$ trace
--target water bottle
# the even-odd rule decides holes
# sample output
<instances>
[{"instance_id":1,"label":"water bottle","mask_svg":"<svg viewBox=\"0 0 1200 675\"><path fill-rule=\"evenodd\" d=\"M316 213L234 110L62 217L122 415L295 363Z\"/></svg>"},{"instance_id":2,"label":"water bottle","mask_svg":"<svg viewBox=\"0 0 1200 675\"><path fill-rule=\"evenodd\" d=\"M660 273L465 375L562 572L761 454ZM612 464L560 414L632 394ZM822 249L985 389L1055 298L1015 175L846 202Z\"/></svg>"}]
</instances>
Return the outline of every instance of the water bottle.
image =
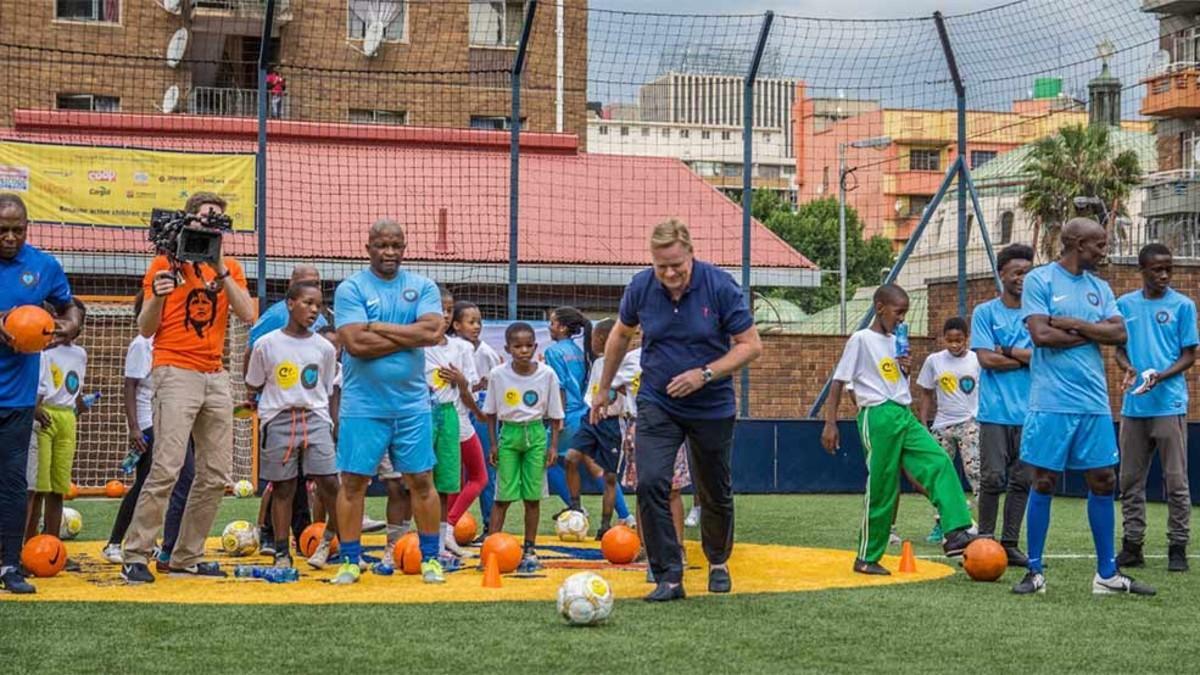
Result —
<instances>
[{"instance_id":1,"label":"water bottle","mask_svg":"<svg viewBox=\"0 0 1200 675\"><path fill-rule=\"evenodd\" d=\"M234 574L235 578L255 578L256 565L249 565L241 564L234 567Z\"/></svg>"},{"instance_id":2,"label":"water bottle","mask_svg":"<svg viewBox=\"0 0 1200 675\"><path fill-rule=\"evenodd\" d=\"M282 583L295 582L299 580L299 571L294 568L285 568L263 567L261 578L270 583Z\"/></svg>"},{"instance_id":3,"label":"water bottle","mask_svg":"<svg viewBox=\"0 0 1200 675\"><path fill-rule=\"evenodd\" d=\"M121 471L127 475L134 472L142 454L136 447L130 449L121 464ZM146 442L149 442L149 437L144 435L143 438Z\"/></svg>"},{"instance_id":4,"label":"water bottle","mask_svg":"<svg viewBox=\"0 0 1200 675\"><path fill-rule=\"evenodd\" d=\"M894 329L896 357L908 356L910 352L908 323L900 323Z\"/></svg>"},{"instance_id":5,"label":"water bottle","mask_svg":"<svg viewBox=\"0 0 1200 675\"><path fill-rule=\"evenodd\" d=\"M93 393L82 396L82 404L85 409L90 409L100 401L101 397L101 392L93 392Z\"/></svg>"}]
</instances>

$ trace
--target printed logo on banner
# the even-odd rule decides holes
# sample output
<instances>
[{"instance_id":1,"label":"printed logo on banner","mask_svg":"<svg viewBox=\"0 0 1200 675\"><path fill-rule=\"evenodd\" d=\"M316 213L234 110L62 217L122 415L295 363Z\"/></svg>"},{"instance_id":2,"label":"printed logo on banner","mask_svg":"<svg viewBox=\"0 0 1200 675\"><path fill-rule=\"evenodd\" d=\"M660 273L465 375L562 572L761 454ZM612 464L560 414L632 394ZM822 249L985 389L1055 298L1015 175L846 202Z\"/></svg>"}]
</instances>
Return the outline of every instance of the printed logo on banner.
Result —
<instances>
[{"instance_id":1,"label":"printed logo on banner","mask_svg":"<svg viewBox=\"0 0 1200 675\"><path fill-rule=\"evenodd\" d=\"M0 191L19 192L28 192L29 188L29 170L27 167L15 166L0 166Z\"/></svg>"},{"instance_id":2,"label":"printed logo on banner","mask_svg":"<svg viewBox=\"0 0 1200 675\"><path fill-rule=\"evenodd\" d=\"M107 169L101 170L93 170L88 172L88 180L91 182L115 182L117 179L117 172Z\"/></svg>"}]
</instances>

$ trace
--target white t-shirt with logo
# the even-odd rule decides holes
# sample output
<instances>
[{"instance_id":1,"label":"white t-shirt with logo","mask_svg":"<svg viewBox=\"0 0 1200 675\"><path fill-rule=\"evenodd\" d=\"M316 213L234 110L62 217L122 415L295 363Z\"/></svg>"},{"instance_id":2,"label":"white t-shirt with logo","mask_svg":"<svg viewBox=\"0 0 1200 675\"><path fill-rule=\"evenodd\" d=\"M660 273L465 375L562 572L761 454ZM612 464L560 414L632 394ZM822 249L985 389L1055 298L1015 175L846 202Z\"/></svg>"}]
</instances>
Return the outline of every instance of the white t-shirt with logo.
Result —
<instances>
[{"instance_id":1,"label":"white t-shirt with logo","mask_svg":"<svg viewBox=\"0 0 1200 675\"><path fill-rule=\"evenodd\" d=\"M53 406L73 409L77 398L81 394L85 379L87 364L87 352L78 345L71 344L58 346L46 350L41 353L42 364L44 368L45 386L44 404Z\"/></svg>"},{"instance_id":2,"label":"white t-shirt with logo","mask_svg":"<svg viewBox=\"0 0 1200 675\"><path fill-rule=\"evenodd\" d=\"M625 398L625 414L636 419L637 411L636 397L640 388L642 371L640 365L641 347L628 352L624 358L621 367L618 371L618 375L624 371L629 375L626 382L627 394Z\"/></svg>"},{"instance_id":3,"label":"white t-shirt with logo","mask_svg":"<svg viewBox=\"0 0 1200 675\"><path fill-rule=\"evenodd\" d=\"M486 342L481 341L477 347L473 346L476 371L481 377L486 377L493 369L502 364L504 360L499 353Z\"/></svg>"},{"instance_id":4,"label":"white t-shirt with logo","mask_svg":"<svg viewBox=\"0 0 1200 675\"><path fill-rule=\"evenodd\" d=\"M635 377L640 377L640 349L637 354L627 353L613 378L609 396L610 403L607 409L607 416L612 417L621 415L628 407L625 401L631 394L629 387ZM585 402L590 409L593 402L600 393L599 384L604 369L605 357L600 355L592 364L587 387L587 398ZM626 394L618 391L621 387L626 387Z\"/></svg>"},{"instance_id":5,"label":"white t-shirt with logo","mask_svg":"<svg viewBox=\"0 0 1200 675\"><path fill-rule=\"evenodd\" d=\"M940 429L974 419L978 413L978 384L980 376L980 367L975 352L968 350L960 357L955 357L946 349L929 356L924 363L917 380L917 385L929 390L936 390L937 406L933 429Z\"/></svg>"},{"instance_id":6,"label":"white t-shirt with logo","mask_svg":"<svg viewBox=\"0 0 1200 675\"><path fill-rule=\"evenodd\" d=\"M459 418L459 432L460 442L470 439L474 434L474 429L469 420L467 407L462 401L458 388L450 381L439 375L439 368L453 366L462 372L472 388L480 380L476 372L474 347L466 341L449 335L445 344L425 348L425 376L433 397L439 404L450 403L454 405Z\"/></svg>"},{"instance_id":7,"label":"white t-shirt with logo","mask_svg":"<svg viewBox=\"0 0 1200 675\"><path fill-rule=\"evenodd\" d=\"M857 405L861 408L876 406L889 401L907 406L913 403L907 379L901 370L895 356L895 339L893 335L884 335L868 328L855 332L848 340L833 375L835 380L852 384Z\"/></svg>"},{"instance_id":8,"label":"white t-shirt with logo","mask_svg":"<svg viewBox=\"0 0 1200 675\"><path fill-rule=\"evenodd\" d=\"M144 430L153 426L152 411L153 388L151 376L153 353L153 339L138 335L133 339L127 350L123 377L137 381L135 393L136 405L136 416L139 429Z\"/></svg>"},{"instance_id":9,"label":"white t-shirt with logo","mask_svg":"<svg viewBox=\"0 0 1200 675\"><path fill-rule=\"evenodd\" d=\"M329 341L314 333L300 339L286 334L278 328L256 341L246 373L246 382L249 386L262 389L258 405L258 412L261 423L265 424L283 411L293 408L308 409L332 424L329 409L329 400L337 373L336 350Z\"/></svg>"},{"instance_id":10,"label":"white t-shirt with logo","mask_svg":"<svg viewBox=\"0 0 1200 675\"><path fill-rule=\"evenodd\" d=\"M536 370L530 375L518 375L511 363L499 365L489 373L487 393L484 403L483 412L488 415L496 415L501 422L527 422L544 419L560 420L565 418L559 380L553 369L543 363L535 361Z\"/></svg>"}]
</instances>

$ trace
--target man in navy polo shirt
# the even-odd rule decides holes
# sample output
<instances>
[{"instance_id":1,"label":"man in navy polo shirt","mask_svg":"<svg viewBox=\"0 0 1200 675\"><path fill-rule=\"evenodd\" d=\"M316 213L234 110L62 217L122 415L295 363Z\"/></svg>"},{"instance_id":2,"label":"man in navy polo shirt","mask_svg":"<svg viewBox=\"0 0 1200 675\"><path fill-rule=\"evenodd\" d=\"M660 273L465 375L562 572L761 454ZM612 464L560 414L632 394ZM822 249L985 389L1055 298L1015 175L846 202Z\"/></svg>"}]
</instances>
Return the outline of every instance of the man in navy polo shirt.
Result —
<instances>
[{"instance_id":1,"label":"man in navy polo shirt","mask_svg":"<svg viewBox=\"0 0 1200 675\"><path fill-rule=\"evenodd\" d=\"M670 601L684 598L682 555L670 513L669 498L675 456L682 442L688 441L690 470L701 510L701 539L709 565L709 592L726 593L732 589L727 563L733 547L734 504L732 495L731 454L736 410L731 375L760 356L763 349L744 296L729 274L706 262L695 260L688 226L674 219L656 225L649 244L654 267L636 274L624 293L617 322L606 344L604 370L596 390L607 393L639 325L642 329L642 381L637 400L636 463L638 475L638 502L649 563L657 585L646 601ZM591 400L593 424L602 417L608 395Z\"/></svg>"},{"instance_id":2,"label":"man in navy polo shirt","mask_svg":"<svg viewBox=\"0 0 1200 675\"><path fill-rule=\"evenodd\" d=\"M10 309L25 305L39 305L49 301L56 309L61 320L56 321L55 343L73 339L79 332L83 316L73 303L71 291L62 267L55 258L25 243L28 226L27 210L21 198L12 193L0 193L0 372L5 374L0 380L0 590L16 593L34 593L35 588L24 579L19 566L26 514L26 472L27 454L33 426L39 371L39 355L17 353L10 348L11 337L3 330L3 321Z\"/></svg>"}]
</instances>

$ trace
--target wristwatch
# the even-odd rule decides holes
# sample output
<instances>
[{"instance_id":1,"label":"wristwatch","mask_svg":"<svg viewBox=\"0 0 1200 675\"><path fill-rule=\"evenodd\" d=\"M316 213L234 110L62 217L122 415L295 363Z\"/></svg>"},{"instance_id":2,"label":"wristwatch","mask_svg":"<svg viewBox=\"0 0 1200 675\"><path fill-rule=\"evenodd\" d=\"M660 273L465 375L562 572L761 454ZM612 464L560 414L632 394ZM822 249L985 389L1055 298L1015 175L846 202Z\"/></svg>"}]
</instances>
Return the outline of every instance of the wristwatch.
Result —
<instances>
[{"instance_id":1,"label":"wristwatch","mask_svg":"<svg viewBox=\"0 0 1200 675\"><path fill-rule=\"evenodd\" d=\"M708 366L703 367L701 372L703 380L705 384L710 383L714 376L712 369Z\"/></svg>"}]
</instances>

